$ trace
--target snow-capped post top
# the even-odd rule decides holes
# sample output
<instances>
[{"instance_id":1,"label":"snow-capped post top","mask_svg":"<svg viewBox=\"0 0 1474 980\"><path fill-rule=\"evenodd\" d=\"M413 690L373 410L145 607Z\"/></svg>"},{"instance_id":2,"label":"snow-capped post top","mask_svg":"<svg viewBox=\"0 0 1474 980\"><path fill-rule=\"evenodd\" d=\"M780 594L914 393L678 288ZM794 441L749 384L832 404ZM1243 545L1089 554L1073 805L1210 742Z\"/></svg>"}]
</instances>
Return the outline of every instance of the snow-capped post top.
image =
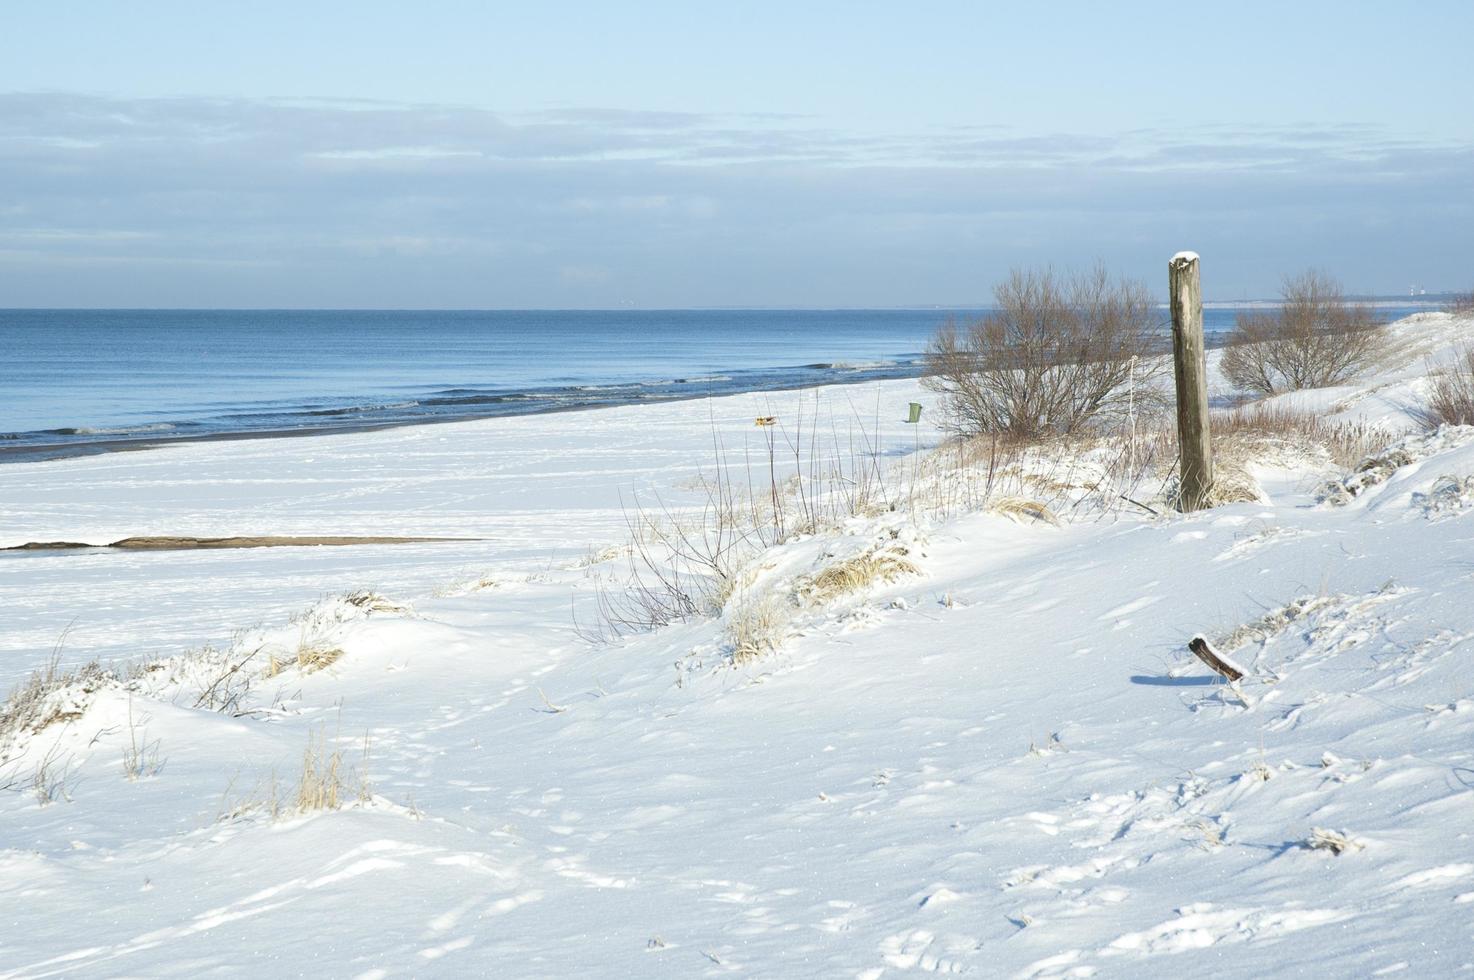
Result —
<instances>
[{"instance_id":1,"label":"snow-capped post top","mask_svg":"<svg viewBox=\"0 0 1474 980\"><path fill-rule=\"evenodd\" d=\"M1191 251L1180 251L1173 256L1169 263L1171 266L1181 266L1200 261L1198 253Z\"/></svg>"}]
</instances>

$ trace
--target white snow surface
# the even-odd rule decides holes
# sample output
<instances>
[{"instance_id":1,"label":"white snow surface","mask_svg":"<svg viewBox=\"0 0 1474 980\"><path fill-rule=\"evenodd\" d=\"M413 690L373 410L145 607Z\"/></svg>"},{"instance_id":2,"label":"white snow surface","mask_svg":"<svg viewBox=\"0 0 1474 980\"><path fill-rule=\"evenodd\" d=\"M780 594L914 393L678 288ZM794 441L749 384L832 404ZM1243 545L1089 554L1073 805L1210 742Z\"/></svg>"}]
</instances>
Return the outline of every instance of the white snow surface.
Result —
<instances>
[{"instance_id":1,"label":"white snow surface","mask_svg":"<svg viewBox=\"0 0 1474 980\"><path fill-rule=\"evenodd\" d=\"M16 684L61 646L62 663L158 663L132 680L68 690L51 725L10 745L0 792L0 976L901 976L935 973L1028 977L1464 975L1474 967L1474 429L1410 435L1425 367L1474 333L1474 323L1426 313L1394 326L1403 351L1390 370L1352 387L1282 397L1304 408L1385 427L1400 463L1338 507L1315 494L1337 472L1276 470L1266 499L1188 515L1078 517L1055 526L975 512L937 520L887 512L759 554L750 587L776 589L833 558L902 544L918 572L795 611L781 648L735 666L718 615L598 643L577 629L622 570L632 502L689 505L717 442L766 477L761 415L878 430L883 458L902 471L940 434L903 423L906 402L932 400L910 381L309 438L223 442L0 467L0 546L36 540L106 541L133 534L412 534L480 537L457 544L0 557L0 681ZM289 796L315 733L369 781L367 799L305 816L245 807L277 777ZM226 711L197 705L202 687L252 650L292 651L308 637L343 652L324 670L262 676ZM1229 689L1185 649L1201 631L1249 675ZM139 779L124 778L123 756L135 745L157 748ZM340 596L370 588L401 605L365 610ZM47 764L59 789L41 806L33 775Z\"/></svg>"}]
</instances>

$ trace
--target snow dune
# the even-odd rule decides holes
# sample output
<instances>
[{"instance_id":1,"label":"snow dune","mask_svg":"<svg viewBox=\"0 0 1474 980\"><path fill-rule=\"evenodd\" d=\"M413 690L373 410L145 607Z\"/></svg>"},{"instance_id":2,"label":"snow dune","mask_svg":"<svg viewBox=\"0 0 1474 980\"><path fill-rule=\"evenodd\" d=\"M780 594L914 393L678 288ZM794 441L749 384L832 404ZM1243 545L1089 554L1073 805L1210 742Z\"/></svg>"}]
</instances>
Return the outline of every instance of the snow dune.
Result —
<instances>
[{"instance_id":1,"label":"snow dune","mask_svg":"<svg viewBox=\"0 0 1474 980\"><path fill-rule=\"evenodd\" d=\"M766 471L761 415L878 429L880 457L901 476L938 433L901 424L907 401L929 401L911 381L297 440L221 443L4 467L0 546L31 540L111 540L133 534L465 535L476 542L335 549L72 555L0 559L0 680L21 681L69 626L63 660L160 661L131 682L70 691L58 721L11 747L12 792L0 794L0 976L258 974L572 976L1075 976L1454 975L1474 968L1474 564L1474 428L1408 435L1425 361L1474 333L1474 324L1430 313L1397 324L1405 355L1380 376L1346 389L1284 397L1328 416L1377 422L1404 451L1387 474L1337 503L1317 491L1345 475L1308 459L1253 468L1268 499L1194 514L1045 521L984 511L931 519L898 508L763 552L746 587L787 596L826 562L901 546L916 569L823 601L793 600L779 650L733 667L723 617L702 617L599 645L574 626L621 570L633 499L690 505L714 444ZM368 786L339 810L273 816L263 800L292 794L310 738L324 737ZM285 662L234 699L201 697L210 679L254 650ZM1201 632L1249 673L1230 689L1185 651ZM306 646L338 654L312 673L286 662ZM40 806L31 774L49 763L54 801ZM124 760L141 744L150 763L126 778ZM393 602L345 601L353 589L373 589Z\"/></svg>"}]
</instances>

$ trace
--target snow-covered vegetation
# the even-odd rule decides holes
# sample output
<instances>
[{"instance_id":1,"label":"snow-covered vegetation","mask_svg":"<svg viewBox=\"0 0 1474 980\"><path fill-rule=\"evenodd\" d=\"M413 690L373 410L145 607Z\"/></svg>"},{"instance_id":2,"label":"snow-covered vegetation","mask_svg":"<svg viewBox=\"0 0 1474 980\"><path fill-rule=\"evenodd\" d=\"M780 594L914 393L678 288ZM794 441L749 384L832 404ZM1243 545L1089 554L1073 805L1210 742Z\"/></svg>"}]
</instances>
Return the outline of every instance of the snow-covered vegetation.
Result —
<instances>
[{"instance_id":1,"label":"snow-covered vegetation","mask_svg":"<svg viewBox=\"0 0 1474 980\"><path fill-rule=\"evenodd\" d=\"M39 540L109 541L131 534L382 534L480 539L351 549L41 555L0 560L4 676L15 686L0 713L0 972L18 976L319 972L335 975L891 976L927 972L1033 977L1213 974L1450 975L1474 968L1474 601L1474 427L1423 425L1436 364L1474 339L1474 319L1427 313L1391 326L1384 361L1359 381L1242 404L1225 383L1218 391L1219 507L1175 514L1171 427L1132 401L1110 429L1024 443L953 439L901 422L907 401L935 402L910 381L299 440L223 443L6 467L4 546ZM1199 634L1246 676L1228 684L1186 650Z\"/></svg>"}]
</instances>

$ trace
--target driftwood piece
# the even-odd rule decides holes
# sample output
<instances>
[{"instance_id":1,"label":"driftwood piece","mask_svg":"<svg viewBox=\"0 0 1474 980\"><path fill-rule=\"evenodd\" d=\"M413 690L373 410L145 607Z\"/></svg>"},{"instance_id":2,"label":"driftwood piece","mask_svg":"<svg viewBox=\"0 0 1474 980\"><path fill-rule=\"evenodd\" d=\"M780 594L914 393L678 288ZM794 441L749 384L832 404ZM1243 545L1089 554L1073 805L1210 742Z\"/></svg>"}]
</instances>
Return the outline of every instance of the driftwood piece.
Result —
<instances>
[{"instance_id":1,"label":"driftwood piece","mask_svg":"<svg viewBox=\"0 0 1474 980\"><path fill-rule=\"evenodd\" d=\"M1189 650L1210 668L1230 682L1236 682L1244 676L1243 671L1229 659L1218 653L1204 636L1193 636L1188 645Z\"/></svg>"}]
</instances>

